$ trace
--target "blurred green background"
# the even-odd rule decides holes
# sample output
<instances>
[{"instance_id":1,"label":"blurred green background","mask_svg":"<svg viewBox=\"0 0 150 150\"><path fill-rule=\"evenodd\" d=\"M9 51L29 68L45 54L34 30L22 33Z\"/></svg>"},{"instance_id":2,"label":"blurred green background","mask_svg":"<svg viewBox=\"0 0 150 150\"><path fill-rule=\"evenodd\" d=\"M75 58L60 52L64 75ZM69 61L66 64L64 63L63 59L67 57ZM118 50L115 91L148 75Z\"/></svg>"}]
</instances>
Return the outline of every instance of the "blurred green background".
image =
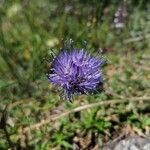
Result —
<instances>
[{"instance_id":1,"label":"blurred green background","mask_svg":"<svg viewBox=\"0 0 150 150\"><path fill-rule=\"evenodd\" d=\"M149 134L150 118L149 102L141 102L143 97L150 97L150 51L150 2L147 0L126 0L122 1L114 0L57 0L0 0L0 120L0 149L14 148L44 150L55 149L100 149L106 142L115 138L123 129L140 134ZM73 39L76 47L82 48L84 40L88 43L87 47L89 51L94 49L94 53L100 48L102 48L104 57L108 60L108 65L104 67L105 82L104 85L106 92L101 93L94 95L75 97L72 104L59 98L59 93L57 88L52 86L47 80L46 73L49 69L50 65L46 60L51 61L52 48L56 54L62 48L65 40L71 39ZM55 121L51 121L47 124L43 125L36 129L24 133L19 137L20 129L34 125L54 115L58 116L67 111L79 106L106 100L115 100L117 99L124 100L128 98L129 102L106 106L93 107L89 109L70 114ZM140 102L134 103L129 100L138 98Z\"/></svg>"}]
</instances>

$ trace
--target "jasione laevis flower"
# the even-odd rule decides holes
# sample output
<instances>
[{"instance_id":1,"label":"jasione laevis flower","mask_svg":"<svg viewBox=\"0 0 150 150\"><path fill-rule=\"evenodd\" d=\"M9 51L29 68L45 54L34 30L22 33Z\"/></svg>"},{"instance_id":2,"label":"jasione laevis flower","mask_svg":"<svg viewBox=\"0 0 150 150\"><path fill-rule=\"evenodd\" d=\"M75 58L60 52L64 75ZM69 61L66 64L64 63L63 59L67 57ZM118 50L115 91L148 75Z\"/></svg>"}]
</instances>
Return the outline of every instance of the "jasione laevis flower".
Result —
<instances>
[{"instance_id":1,"label":"jasione laevis flower","mask_svg":"<svg viewBox=\"0 0 150 150\"><path fill-rule=\"evenodd\" d=\"M98 90L102 84L103 82L102 72L101 67L104 62L105 61L97 57L87 53L84 49L79 50L75 49L71 49L73 50L62 50L54 59L51 66L50 71L51 73L48 74L48 78L51 83L58 86L62 87L64 93L66 98L71 101L73 94L89 94L94 92Z\"/></svg>"}]
</instances>

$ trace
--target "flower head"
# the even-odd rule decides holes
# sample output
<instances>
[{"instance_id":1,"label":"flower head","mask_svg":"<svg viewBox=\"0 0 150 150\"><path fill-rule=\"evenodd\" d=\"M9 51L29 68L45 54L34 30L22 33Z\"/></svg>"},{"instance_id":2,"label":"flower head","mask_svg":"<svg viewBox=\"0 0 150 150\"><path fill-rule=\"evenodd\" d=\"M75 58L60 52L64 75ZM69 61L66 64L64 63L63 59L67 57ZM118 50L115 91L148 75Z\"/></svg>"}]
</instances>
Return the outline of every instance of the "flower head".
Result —
<instances>
[{"instance_id":1,"label":"flower head","mask_svg":"<svg viewBox=\"0 0 150 150\"><path fill-rule=\"evenodd\" d=\"M49 81L53 84L62 87L62 88L67 99L71 100L74 93L75 94L86 94L95 92L103 82L101 67L104 61L95 57L90 54L89 53L88 55L84 49L79 50L75 49L73 49L69 51L65 50L61 51L56 57L52 63L51 69L51 73L48 76Z\"/></svg>"}]
</instances>

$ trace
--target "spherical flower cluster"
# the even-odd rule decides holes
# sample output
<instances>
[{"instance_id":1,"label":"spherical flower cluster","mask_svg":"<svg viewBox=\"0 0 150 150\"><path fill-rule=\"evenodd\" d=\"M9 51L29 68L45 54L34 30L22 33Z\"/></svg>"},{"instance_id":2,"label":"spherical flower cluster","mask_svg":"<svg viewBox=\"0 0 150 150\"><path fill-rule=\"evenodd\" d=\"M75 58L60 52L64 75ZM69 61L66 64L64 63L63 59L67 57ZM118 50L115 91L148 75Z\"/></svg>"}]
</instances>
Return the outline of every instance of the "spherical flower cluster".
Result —
<instances>
[{"instance_id":1,"label":"spherical flower cluster","mask_svg":"<svg viewBox=\"0 0 150 150\"><path fill-rule=\"evenodd\" d=\"M62 50L55 58L52 64L51 68L51 72L48 76L49 81L53 84L62 87L63 90L66 98L71 101L73 94L85 94L92 93L98 90L101 84L102 86L103 80L101 66L102 65L104 61L101 59L95 57L90 54L86 54L88 53L83 49L79 50L75 49L73 49L69 51L65 50Z\"/></svg>"}]
</instances>

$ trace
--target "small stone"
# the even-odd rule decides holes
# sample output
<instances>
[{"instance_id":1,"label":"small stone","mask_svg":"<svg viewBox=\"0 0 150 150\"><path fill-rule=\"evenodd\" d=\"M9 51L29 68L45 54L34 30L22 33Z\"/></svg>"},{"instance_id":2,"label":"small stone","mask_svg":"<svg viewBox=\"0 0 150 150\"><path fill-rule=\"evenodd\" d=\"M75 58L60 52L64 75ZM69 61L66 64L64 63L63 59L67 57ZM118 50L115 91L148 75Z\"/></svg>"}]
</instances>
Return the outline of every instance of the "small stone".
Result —
<instances>
[{"instance_id":1,"label":"small stone","mask_svg":"<svg viewBox=\"0 0 150 150\"><path fill-rule=\"evenodd\" d=\"M137 135L133 136L130 136L124 139L117 141L113 142L113 141L108 142L108 144L106 144L106 146L102 149L105 150L111 150L109 149L114 150L150 150L150 142L149 138L145 138L145 137L143 138Z\"/></svg>"},{"instance_id":2,"label":"small stone","mask_svg":"<svg viewBox=\"0 0 150 150\"><path fill-rule=\"evenodd\" d=\"M143 150L150 150L150 143L146 145L143 147Z\"/></svg>"},{"instance_id":3,"label":"small stone","mask_svg":"<svg viewBox=\"0 0 150 150\"><path fill-rule=\"evenodd\" d=\"M130 150L141 150L138 148L134 145L133 144L130 148Z\"/></svg>"}]
</instances>

